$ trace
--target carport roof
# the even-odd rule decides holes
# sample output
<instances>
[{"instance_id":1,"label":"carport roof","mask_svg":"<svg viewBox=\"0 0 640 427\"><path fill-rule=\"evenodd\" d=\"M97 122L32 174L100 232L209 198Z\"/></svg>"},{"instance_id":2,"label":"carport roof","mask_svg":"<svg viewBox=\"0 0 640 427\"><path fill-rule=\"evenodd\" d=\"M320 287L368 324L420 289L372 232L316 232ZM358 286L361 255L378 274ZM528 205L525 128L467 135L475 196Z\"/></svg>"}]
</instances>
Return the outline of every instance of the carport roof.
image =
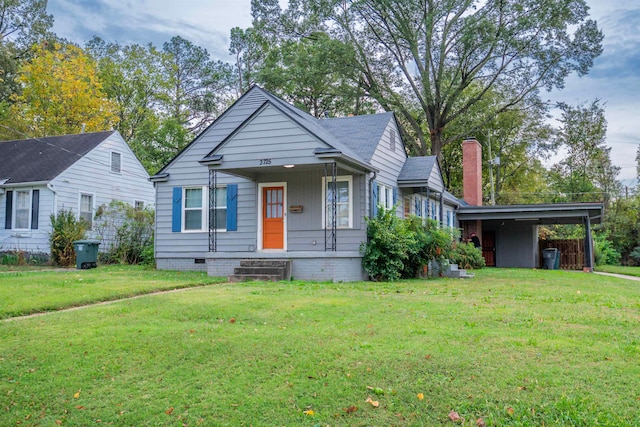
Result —
<instances>
[{"instance_id":1,"label":"carport roof","mask_svg":"<svg viewBox=\"0 0 640 427\"><path fill-rule=\"evenodd\" d=\"M458 211L457 215L459 220L463 221L472 220L506 220L523 221L538 224L578 224L582 223L583 218L588 217L592 224L601 223L603 214L603 203L566 203L544 204L518 205L483 206L461 206Z\"/></svg>"}]
</instances>

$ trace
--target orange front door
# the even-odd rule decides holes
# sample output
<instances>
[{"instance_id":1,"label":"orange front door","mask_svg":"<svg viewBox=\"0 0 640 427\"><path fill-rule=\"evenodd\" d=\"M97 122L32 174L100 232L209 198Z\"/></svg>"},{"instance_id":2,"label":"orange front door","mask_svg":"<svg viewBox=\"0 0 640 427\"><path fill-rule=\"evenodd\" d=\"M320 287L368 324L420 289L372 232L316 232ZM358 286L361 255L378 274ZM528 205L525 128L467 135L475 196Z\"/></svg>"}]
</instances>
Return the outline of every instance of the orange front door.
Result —
<instances>
[{"instance_id":1,"label":"orange front door","mask_svg":"<svg viewBox=\"0 0 640 427\"><path fill-rule=\"evenodd\" d=\"M263 187L262 194L263 247L263 249L284 249L284 187Z\"/></svg>"}]
</instances>

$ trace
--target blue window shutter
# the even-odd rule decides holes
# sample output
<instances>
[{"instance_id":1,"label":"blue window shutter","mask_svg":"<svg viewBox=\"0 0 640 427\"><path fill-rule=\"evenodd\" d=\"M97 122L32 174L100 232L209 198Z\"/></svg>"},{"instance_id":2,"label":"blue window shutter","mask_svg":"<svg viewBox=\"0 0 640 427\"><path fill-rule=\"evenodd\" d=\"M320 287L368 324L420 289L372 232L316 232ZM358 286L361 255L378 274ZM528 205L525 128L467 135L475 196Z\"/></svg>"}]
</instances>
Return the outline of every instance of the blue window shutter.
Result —
<instances>
[{"instance_id":1,"label":"blue window shutter","mask_svg":"<svg viewBox=\"0 0 640 427\"><path fill-rule=\"evenodd\" d=\"M372 208L371 213L372 218L377 216L377 212L378 208L377 206L378 192L378 186L376 181L371 182L371 204Z\"/></svg>"},{"instance_id":2,"label":"blue window shutter","mask_svg":"<svg viewBox=\"0 0 640 427\"><path fill-rule=\"evenodd\" d=\"M237 231L237 204L238 188L237 184L231 184L227 186L227 223L226 225L227 231Z\"/></svg>"},{"instance_id":3,"label":"blue window shutter","mask_svg":"<svg viewBox=\"0 0 640 427\"><path fill-rule=\"evenodd\" d=\"M419 197L420 196L414 196L415 198L414 202L415 214L417 216L422 216L421 207L421 201Z\"/></svg>"},{"instance_id":4,"label":"blue window shutter","mask_svg":"<svg viewBox=\"0 0 640 427\"><path fill-rule=\"evenodd\" d=\"M393 190L393 205L395 206L397 204L398 198L398 189L394 187Z\"/></svg>"},{"instance_id":5,"label":"blue window shutter","mask_svg":"<svg viewBox=\"0 0 640 427\"><path fill-rule=\"evenodd\" d=\"M181 232L182 222L182 187L173 187L172 208L172 232Z\"/></svg>"},{"instance_id":6,"label":"blue window shutter","mask_svg":"<svg viewBox=\"0 0 640 427\"><path fill-rule=\"evenodd\" d=\"M5 223L5 229L11 229L12 223L12 209L13 195L13 191L6 191L5 195L6 197Z\"/></svg>"},{"instance_id":7,"label":"blue window shutter","mask_svg":"<svg viewBox=\"0 0 640 427\"><path fill-rule=\"evenodd\" d=\"M31 229L38 229L39 204L39 189L38 191L37 189L32 191L32 196L31 219Z\"/></svg>"}]
</instances>

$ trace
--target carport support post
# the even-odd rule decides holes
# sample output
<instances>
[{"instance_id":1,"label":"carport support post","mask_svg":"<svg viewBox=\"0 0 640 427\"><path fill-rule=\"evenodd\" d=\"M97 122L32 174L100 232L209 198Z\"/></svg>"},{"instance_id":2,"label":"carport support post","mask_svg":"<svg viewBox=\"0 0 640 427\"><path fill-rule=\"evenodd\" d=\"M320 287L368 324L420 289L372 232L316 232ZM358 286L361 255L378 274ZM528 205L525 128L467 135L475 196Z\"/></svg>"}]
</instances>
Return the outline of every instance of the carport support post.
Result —
<instances>
[{"instance_id":1,"label":"carport support post","mask_svg":"<svg viewBox=\"0 0 640 427\"><path fill-rule=\"evenodd\" d=\"M585 266L584 270L588 272L593 272L593 242L591 230L590 218L588 215L584 218L585 228Z\"/></svg>"}]
</instances>

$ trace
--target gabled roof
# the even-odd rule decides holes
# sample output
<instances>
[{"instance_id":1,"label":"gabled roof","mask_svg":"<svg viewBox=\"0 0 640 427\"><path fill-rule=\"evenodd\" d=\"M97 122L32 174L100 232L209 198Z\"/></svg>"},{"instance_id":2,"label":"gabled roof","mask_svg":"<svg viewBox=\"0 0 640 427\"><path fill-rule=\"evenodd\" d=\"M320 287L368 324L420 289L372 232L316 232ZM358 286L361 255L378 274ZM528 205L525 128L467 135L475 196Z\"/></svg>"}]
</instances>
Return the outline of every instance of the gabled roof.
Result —
<instances>
[{"instance_id":1,"label":"gabled roof","mask_svg":"<svg viewBox=\"0 0 640 427\"><path fill-rule=\"evenodd\" d=\"M0 142L0 181L5 180L4 185L9 184L50 181L64 171L110 136L116 131L100 132L38 138Z\"/></svg>"},{"instance_id":2,"label":"gabled roof","mask_svg":"<svg viewBox=\"0 0 640 427\"><path fill-rule=\"evenodd\" d=\"M297 108L258 86L254 86L251 90L259 90L266 96L269 102L297 123L306 129L326 144L360 163L367 164L369 163L350 147L346 145L332 133L327 131L321 124L322 120L318 119L311 115Z\"/></svg>"},{"instance_id":3,"label":"gabled roof","mask_svg":"<svg viewBox=\"0 0 640 427\"><path fill-rule=\"evenodd\" d=\"M325 119L319 120L319 124L352 149L362 157L365 161L369 162L373 156L380 140L390 121L394 119L394 114L390 112L385 113Z\"/></svg>"},{"instance_id":4,"label":"gabled roof","mask_svg":"<svg viewBox=\"0 0 640 427\"><path fill-rule=\"evenodd\" d=\"M428 182L428 181L437 162L437 156L423 156L421 157L408 157L405 162L398 178L398 182Z\"/></svg>"},{"instance_id":5,"label":"gabled roof","mask_svg":"<svg viewBox=\"0 0 640 427\"><path fill-rule=\"evenodd\" d=\"M259 91L267 100L260 106L239 126L220 142L202 159L201 163L206 163L215 156L216 152L240 130L244 124L250 121L268 105L270 105L281 112L289 118L328 146L326 150L324 148L319 150L317 154L334 155L339 154L351 160L362 167L373 170L368 162L355 150L351 146L346 144L333 133L329 131L322 126L323 120L318 119L303 111L291 105L274 95L258 86L253 86L247 93L254 91ZM379 143L379 137L375 142L374 147Z\"/></svg>"}]
</instances>

